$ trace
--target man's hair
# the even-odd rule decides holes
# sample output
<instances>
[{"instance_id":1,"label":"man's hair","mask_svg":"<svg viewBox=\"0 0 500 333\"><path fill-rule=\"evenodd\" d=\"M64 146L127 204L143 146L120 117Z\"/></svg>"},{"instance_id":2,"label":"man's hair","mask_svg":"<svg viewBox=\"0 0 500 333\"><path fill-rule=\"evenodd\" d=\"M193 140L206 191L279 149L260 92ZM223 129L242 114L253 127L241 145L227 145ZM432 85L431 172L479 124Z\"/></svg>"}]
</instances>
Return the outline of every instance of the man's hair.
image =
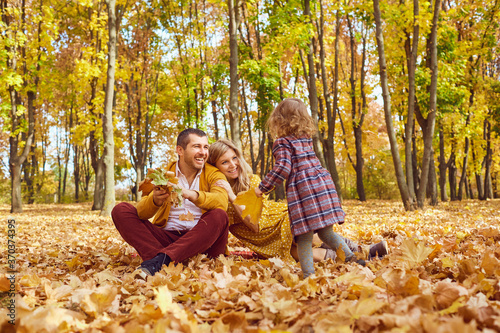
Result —
<instances>
[{"instance_id":1,"label":"man's hair","mask_svg":"<svg viewBox=\"0 0 500 333\"><path fill-rule=\"evenodd\" d=\"M179 134L177 138L177 146L181 146L184 149L186 149L188 144L189 144L189 135L192 134L196 135L199 137L205 137L207 136L205 132L199 129L192 128L188 128L179 133Z\"/></svg>"}]
</instances>

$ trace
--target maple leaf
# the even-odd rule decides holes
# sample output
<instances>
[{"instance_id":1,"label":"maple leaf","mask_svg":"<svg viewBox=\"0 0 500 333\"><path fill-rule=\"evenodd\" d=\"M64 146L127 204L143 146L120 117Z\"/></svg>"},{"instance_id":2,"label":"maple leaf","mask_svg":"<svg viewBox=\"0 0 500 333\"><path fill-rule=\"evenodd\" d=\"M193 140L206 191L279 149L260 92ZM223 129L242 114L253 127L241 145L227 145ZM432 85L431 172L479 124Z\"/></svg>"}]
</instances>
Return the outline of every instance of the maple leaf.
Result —
<instances>
[{"instance_id":1,"label":"maple leaf","mask_svg":"<svg viewBox=\"0 0 500 333\"><path fill-rule=\"evenodd\" d=\"M441 309L450 307L460 296L467 296L469 292L465 288L453 282L449 279L438 282L435 286L436 301L441 308Z\"/></svg>"},{"instance_id":2,"label":"maple leaf","mask_svg":"<svg viewBox=\"0 0 500 333\"><path fill-rule=\"evenodd\" d=\"M223 331L227 328L230 332L234 332L235 330L244 331L248 324L247 321L244 311L231 311L220 318L220 319L224 326Z\"/></svg>"},{"instance_id":3,"label":"maple leaf","mask_svg":"<svg viewBox=\"0 0 500 333\"><path fill-rule=\"evenodd\" d=\"M145 179L140 183L139 187L139 191L141 191L143 195L147 195L152 192L155 185L159 186L168 191L171 191L171 186L169 186L169 183L174 184L178 184L178 178L176 177L174 172L170 171L166 171L162 168L158 168L154 169L153 168L149 168Z\"/></svg>"},{"instance_id":4,"label":"maple leaf","mask_svg":"<svg viewBox=\"0 0 500 333\"><path fill-rule=\"evenodd\" d=\"M182 221L192 221L194 220L194 216L189 210L186 214L182 214L179 216L179 220Z\"/></svg>"},{"instance_id":5,"label":"maple leaf","mask_svg":"<svg viewBox=\"0 0 500 333\"><path fill-rule=\"evenodd\" d=\"M168 310L172 308L172 297L169 290L167 286L160 286L155 290L156 300L157 303L162 313L165 314Z\"/></svg>"},{"instance_id":6,"label":"maple leaf","mask_svg":"<svg viewBox=\"0 0 500 333\"><path fill-rule=\"evenodd\" d=\"M428 258L429 254L431 254L434 249L425 245L425 244L421 242L417 243L412 239L407 239L402 242L400 249L402 253L401 259L407 262L412 266L416 266Z\"/></svg>"},{"instance_id":7,"label":"maple leaf","mask_svg":"<svg viewBox=\"0 0 500 333\"><path fill-rule=\"evenodd\" d=\"M251 188L244 192L240 192L235 199L233 204L241 206L243 207L242 218L244 219L248 216L250 216L250 222L255 225L258 225L261 216L263 205L263 197L258 197L255 193L255 188Z\"/></svg>"},{"instance_id":8,"label":"maple leaf","mask_svg":"<svg viewBox=\"0 0 500 333\"><path fill-rule=\"evenodd\" d=\"M497 258L496 260L495 254L489 251L485 255L481 264L481 268L484 270L487 275L494 275L496 271L497 272L500 272L500 262Z\"/></svg>"},{"instance_id":9,"label":"maple leaf","mask_svg":"<svg viewBox=\"0 0 500 333\"><path fill-rule=\"evenodd\" d=\"M81 302L82 308L86 313L95 317L101 314L105 311L116 312L119 304L119 300L120 296L118 292L117 288L111 285L105 285L98 288L94 291L89 294L85 295Z\"/></svg>"},{"instance_id":10,"label":"maple leaf","mask_svg":"<svg viewBox=\"0 0 500 333\"><path fill-rule=\"evenodd\" d=\"M0 277L0 292L6 292L10 290L11 281L8 279L7 275L3 274L1 274Z\"/></svg>"},{"instance_id":11,"label":"maple leaf","mask_svg":"<svg viewBox=\"0 0 500 333\"><path fill-rule=\"evenodd\" d=\"M171 184L172 183L177 183L178 179L176 179L175 173L171 171L165 171L160 168L156 168L158 169L148 169L147 177L151 179L152 180L152 184L158 186L168 186L170 181Z\"/></svg>"},{"instance_id":12,"label":"maple leaf","mask_svg":"<svg viewBox=\"0 0 500 333\"><path fill-rule=\"evenodd\" d=\"M85 317L83 314L67 309L59 308L55 306L44 307L40 307L20 319L20 325L28 332L49 332L72 331L84 331L89 326L84 322Z\"/></svg>"},{"instance_id":13,"label":"maple leaf","mask_svg":"<svg viewBox=\"0 0 500 333\"><path fill-rule=\"evenodd\" d=\"M368 316L373 314L386 305L386 303L378 300L374 298L368 298L362 300L353 302L351 301L345 301L341 303L337 311L343 313L348 316L349 316L351 320L355 320L360 318L362 316Z\"/></svg>"}]
</instances>

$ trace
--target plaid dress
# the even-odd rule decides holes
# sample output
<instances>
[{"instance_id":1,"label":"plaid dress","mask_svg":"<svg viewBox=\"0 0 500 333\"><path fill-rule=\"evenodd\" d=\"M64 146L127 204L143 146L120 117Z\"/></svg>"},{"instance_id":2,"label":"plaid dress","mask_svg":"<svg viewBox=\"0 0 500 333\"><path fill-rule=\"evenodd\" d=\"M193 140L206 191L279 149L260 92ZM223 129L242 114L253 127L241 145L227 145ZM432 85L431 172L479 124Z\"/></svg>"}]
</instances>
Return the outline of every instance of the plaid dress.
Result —
<instances>
[{"instance_id":1,"label":"plaid dress","mask_svg":"<svg viewBox=\"0 0 500 333\"><path fill-rule=\"evenodd\" d=\"M273 149L275 164L273 168L265 177L259 185L260 190L266 193L272 191L277 184L286 181L286 189L289 215L292 234L296 236L320 229L337 223L343 224L345 214L342 208L332 178L328 171L322 167L313 149L311 138L288 136L279 138L274 142Z\"/></svg>"}]
</instances>

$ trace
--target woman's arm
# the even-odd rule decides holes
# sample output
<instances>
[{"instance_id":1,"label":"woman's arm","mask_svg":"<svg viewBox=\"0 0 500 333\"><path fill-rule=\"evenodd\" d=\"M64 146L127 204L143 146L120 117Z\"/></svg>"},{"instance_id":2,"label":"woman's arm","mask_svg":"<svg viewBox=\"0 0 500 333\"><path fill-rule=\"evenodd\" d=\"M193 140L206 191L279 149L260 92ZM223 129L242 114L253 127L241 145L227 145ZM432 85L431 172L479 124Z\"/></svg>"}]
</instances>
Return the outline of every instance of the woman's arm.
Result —
<instances>
[{"instance_id":1,"label":"woman's arm","mask_svg":"<svg viewBox=\"0 0 500 333\"><path fill-rule=\"evenodd\" d=\"M252 231L256 233L260 232L259 231L259 225L254 224L249 220L251 220L250 215L248 215L244 218L242 218L243 210L244 210L244 206L243 206L232 204L236 213L237 217Z\"/></svg>"},{"instance_id":2,"label":"woman's arm","mask_svg":"<svg viewBox=\"0 0 500 333\"><path fill-rule=\"evenodd\" d=\"M243 223L251 230L256 233L260 232L259 231L259 226L254 224L250 222L250 216L245 217L247 218L242 218L243 210L244 210L244 206L236 205L233 203L236 198L236 196L233 191L230 185L227 181L219 180L214 185L224 188L227 191L229 200L233 207L237 217Z\"/></svg>"}]
</instances>

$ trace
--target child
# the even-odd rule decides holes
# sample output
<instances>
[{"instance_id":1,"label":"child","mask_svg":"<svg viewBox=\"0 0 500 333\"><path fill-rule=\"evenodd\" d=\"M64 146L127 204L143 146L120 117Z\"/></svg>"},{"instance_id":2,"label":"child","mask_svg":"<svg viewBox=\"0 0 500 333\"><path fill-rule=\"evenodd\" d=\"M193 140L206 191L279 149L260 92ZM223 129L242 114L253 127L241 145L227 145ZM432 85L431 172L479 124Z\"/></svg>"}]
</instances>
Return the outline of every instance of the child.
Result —
<instances>
[{"instance_id":1,"label":"child","mask_svg":"<svg viewBox=\"0 0 500 333\"><path fill-rule=\"evenodd\" d=\"M313 233L317 232L321 240L335 251L340 246L346 255L346 262L354 261L365 267L365 260L358 260L346 244L342 237L333 232L332 225L336 223L343 224L345 214L342 209L333 181L328 171L322 167L313 149L311 138L317 130L311 116L307 113L307 109L304 103L298 99L289 98L282 101L271 114L267 123L270 132L276 139L273 146L273 153L275 160L275 165L255 190L257 196L272 191L276 185L285 180L291 229L298 247L298 255L304 279L314 273L312 246Z\"/></svg>"}]
</instances>

